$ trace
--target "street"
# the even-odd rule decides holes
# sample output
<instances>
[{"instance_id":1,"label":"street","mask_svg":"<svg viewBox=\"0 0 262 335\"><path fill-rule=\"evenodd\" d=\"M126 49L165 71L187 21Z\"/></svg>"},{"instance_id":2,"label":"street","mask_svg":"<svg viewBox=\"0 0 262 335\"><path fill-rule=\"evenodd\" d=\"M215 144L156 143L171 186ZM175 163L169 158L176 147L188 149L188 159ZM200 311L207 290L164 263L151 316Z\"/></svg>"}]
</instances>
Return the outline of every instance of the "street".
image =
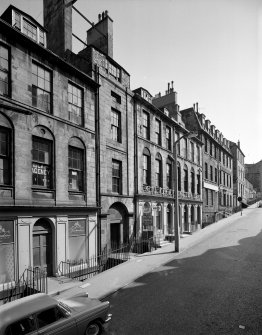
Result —
<instances>
[{"instance_id":1,"label":"street","mask_svg":"<svg viewBox=\"0 0 262 335\"><path fill-rule=\"evenodd\" d=\"M248 215L242 216L238 213L238 219L228 224L214 234L176 256L173 260L133 282L109 298L113 318L107 333L112 335L145 334L209 334L262 334L262 231L262 208L246 209Z\"/></svg>"}]
</instances>

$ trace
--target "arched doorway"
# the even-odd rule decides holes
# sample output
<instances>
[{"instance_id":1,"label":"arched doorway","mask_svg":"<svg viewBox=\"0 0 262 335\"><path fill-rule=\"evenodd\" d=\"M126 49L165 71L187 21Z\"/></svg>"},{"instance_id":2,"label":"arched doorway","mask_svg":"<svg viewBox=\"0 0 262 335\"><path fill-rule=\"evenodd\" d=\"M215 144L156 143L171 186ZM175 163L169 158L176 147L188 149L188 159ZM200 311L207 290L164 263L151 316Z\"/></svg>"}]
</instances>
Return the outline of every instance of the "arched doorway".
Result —
<instances>
[{"instance_id":1,"label":"arched doorway","mask_svg":"<svg viewBox=\"0 0 262 335\"><path fill-rule=\"evenodd\" d=\"M126 208L123 204L119 203L114 203L109 209L108 213L109 213L110 235L110 240L111 248L117 248L123 243L129 242L128 241L129 237L128 216L128 212Z\"/></svg>"},{"instance_id":2,"label":"arched doorway","mask_svg":"<svg viewBox=\"0 0 262 335\"><path fill-rule=\"evenodd\" d=\"M52 232L52 228L48 220L44 219L39 219L35 224L33 228L33 267L38 267L43 268L47 271L47 275L49 276L53 275L53 261Z\"/></svg>"}]
</instances>

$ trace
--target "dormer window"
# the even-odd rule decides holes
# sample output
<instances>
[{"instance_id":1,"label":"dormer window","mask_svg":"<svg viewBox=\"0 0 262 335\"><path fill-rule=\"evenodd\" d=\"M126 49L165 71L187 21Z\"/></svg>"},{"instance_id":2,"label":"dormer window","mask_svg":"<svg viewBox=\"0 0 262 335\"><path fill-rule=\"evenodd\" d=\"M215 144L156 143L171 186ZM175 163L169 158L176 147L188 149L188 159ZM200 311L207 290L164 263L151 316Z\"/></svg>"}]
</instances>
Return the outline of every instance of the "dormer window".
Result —
<instances>
[{"instance_id":1,"label":"dormer window","mask_svg":"<svg viewBox=\"0 0 262 335\"><path fill-rule=\"evenodd\" d=\"M12 25L17 29L27 36L35 41L39 44L43 46L47 45L46 44L45 40L45 32L38 26L20 13L16 11L13 10L12 21Z\"/></svg>"}]
</instances>

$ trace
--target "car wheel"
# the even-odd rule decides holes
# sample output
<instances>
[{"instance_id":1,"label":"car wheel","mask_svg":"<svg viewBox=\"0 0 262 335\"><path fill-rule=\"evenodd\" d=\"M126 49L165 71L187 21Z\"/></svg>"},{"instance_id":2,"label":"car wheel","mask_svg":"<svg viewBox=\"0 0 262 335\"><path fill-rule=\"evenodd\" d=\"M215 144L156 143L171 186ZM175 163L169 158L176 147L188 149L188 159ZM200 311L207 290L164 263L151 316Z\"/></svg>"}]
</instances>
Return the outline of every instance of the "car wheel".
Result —
<instances>
[{"instance_id":1,"label":"car wheel","mask_svg":"<svg viewBox=\"0 0 262 335\"><path fill-rule=\"evenodd\" d=\"M95 321L91 323L90 323L87 328L85 334L86 335L97 335L101 334L102 330L102 329L101 325L99 321Z\"/></svg>"}]
</instances>

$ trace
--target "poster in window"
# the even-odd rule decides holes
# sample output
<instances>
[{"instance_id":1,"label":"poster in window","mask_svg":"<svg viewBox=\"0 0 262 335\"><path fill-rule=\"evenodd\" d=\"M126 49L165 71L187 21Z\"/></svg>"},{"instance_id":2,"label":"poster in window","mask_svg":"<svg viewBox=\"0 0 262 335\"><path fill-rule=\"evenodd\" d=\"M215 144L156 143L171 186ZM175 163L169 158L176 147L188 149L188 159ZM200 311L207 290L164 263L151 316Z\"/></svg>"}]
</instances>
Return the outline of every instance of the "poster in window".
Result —
<instances>
[{"instance_id":1,"label":"poster in window","mask_svg":"<svg viewBox=\"0 0 262 335\"><path fill-rule=\"evenodd\" d=\"M14 241L14 228L13 221L0 221L0 244L11 243L15 242Z\"/></svg>"},{"instance_id":2,"label":"poster in window","mask_svg":"<svg viewBox=\"0 0 262 335\"><path fill-rule=\"evenodd\" d=\"M84 220L70 220L69 223L69 236L76 236L85 235L86 233L86 221Z\"/></svg>"}]
</instances>

